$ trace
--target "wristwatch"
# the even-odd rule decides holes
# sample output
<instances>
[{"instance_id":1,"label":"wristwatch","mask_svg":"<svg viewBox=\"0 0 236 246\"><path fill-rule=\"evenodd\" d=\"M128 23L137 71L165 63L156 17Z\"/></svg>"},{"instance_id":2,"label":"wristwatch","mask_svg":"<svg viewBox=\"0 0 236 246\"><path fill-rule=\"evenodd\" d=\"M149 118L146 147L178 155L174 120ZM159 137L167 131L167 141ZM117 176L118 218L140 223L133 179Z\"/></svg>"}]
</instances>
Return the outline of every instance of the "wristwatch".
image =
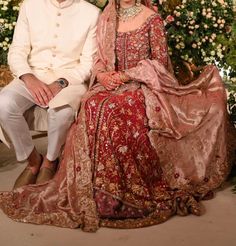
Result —
<instances>
[{"instance_id":1,"label":"wristwatch","mask_svg":"<svg viewBox=\"0 0 236 246\"><path fill-rule=\"evenodd\" d=\"M67 80L63 78L60 78L55 81L59 84L59 85L62 89L63 88L67 87L69 83L68 82Z\"/></svg>"}]
</instances>

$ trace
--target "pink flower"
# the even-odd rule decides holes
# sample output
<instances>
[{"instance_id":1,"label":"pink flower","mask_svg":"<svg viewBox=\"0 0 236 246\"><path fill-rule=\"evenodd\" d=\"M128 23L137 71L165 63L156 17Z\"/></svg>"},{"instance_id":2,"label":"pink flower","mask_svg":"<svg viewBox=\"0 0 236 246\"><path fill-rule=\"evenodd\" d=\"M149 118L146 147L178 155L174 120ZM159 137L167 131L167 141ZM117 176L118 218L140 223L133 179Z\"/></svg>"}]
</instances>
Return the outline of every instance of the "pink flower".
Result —
<instances>
[{"instance_id":1,"label":"pink flower","mask_svg":"<svg viewBox=\"0 0 236 246\"><path fill-rule=\"evenodd\" d=\"M170 23L174 21L175 19L172 15L168 15L165 20L167 23Z\"/></svg>"}]
</instances>

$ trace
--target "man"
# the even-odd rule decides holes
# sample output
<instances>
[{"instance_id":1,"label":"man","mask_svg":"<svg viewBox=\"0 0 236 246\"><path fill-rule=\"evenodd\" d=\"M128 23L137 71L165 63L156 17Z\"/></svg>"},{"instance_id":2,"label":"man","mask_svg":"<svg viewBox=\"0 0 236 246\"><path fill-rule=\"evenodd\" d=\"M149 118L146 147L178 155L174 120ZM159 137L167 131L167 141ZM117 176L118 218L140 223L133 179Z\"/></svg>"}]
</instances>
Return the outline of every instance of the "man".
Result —
<instances>
[{"instance_id":1,"label":"man","mask_svg":"<svg viewBox=\"0 0 236 246\"><path fill-rule=\"evenodd\" d=\"M15 150L18 161L28 160L28 165L15 182L14 188L29 184L44 182L52 178L56 170L57 159L60 153L60 150L65 141L66 134L70 126L74 120L75 114L79 107L81 96L86 92L87 88L85 82L89 78L92 65L92 58L96 50L96 26L99 15L99 9L83 0L26 0L22 3L14 34L13 41L8 54L8 60L11 70L16 77L13 81L0 92L0 100L1 104L0 113L0 123L11 140ZM43 158L37 151L33 144L28 125L23 116L24 112L34 105L38 105L47 109L48 117L48 147L46 156Z\"/></svg>"}]
</instances>

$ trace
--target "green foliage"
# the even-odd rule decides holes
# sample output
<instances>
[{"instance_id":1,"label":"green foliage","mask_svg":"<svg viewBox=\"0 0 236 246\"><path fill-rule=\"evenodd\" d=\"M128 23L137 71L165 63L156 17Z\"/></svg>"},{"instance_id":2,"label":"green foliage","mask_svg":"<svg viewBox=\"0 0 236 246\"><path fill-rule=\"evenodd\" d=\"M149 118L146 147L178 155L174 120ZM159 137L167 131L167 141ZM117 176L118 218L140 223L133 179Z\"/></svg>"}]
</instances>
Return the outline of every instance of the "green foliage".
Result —
<instances>
[{"instance_id":1,"label":"green foliage","mask_svg":"<svg viewBox=\"0 0 236 246\"><path fill-rule=\"evenodd\" d=\"M7 63L6 58L7 56L7 52L12 40L13 33L17 18L19 9L19 5L18 1L14 0L0 0L0 65L4 65Z\"/></svg>"},{"instance_id":2,"label":"green foliage","mask_svg":"<svg viewBox=\"0 0 236 246\"><path fill-rule=\"evenodd\" d=\"M168 42L170 55L173 63L178 65L183 60L198 66L203 66L207 64L216 64L220 67L225 69L225 65L233 59L232 55L235 50L233 41L231 37L232 29L232 25L235 14L233 11L233 0L212 0L183 0L181 1L158 1L163 3L158 5L158 9L162 16L166 21L166 27L168 35ZM222 39L225 41L223 45Z\"/></svg>"}]
</instances>

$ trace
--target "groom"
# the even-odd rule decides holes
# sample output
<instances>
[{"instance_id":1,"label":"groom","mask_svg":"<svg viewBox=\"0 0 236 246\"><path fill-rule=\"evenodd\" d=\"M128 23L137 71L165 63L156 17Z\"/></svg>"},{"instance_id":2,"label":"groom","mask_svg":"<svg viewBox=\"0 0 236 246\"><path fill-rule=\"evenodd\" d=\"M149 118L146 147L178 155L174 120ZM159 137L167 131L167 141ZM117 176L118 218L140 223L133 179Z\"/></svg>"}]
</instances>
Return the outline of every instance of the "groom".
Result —
<instances>
[{"instance_id":1,"label":"groom","mask_svg":"<svg viewBox=\"0 0 236 246\"><path fill-rule=\"evenodd\" d=\"M29 184L40 183L47 181L52 178L56 170L57 159L61 148L64 143L67 132L74 119L76 113L79 107L81 96L86 92L87 88L85 82L89 78L92 65L92 58L96 50L96 26L99 15L99 9L83 0L26 0L22 3L15 29L13 40L8 56L8 60L11 70L15 76L14 80L0 92L0 124L11 140L15 150L18 161L28 160L28 165L15 182L14 188ZM47 109L48 119L48 145L46 157L42 157L37 151L32 141L28 126L22 114L35 104Z\"/></svg>"}]
</instances>

